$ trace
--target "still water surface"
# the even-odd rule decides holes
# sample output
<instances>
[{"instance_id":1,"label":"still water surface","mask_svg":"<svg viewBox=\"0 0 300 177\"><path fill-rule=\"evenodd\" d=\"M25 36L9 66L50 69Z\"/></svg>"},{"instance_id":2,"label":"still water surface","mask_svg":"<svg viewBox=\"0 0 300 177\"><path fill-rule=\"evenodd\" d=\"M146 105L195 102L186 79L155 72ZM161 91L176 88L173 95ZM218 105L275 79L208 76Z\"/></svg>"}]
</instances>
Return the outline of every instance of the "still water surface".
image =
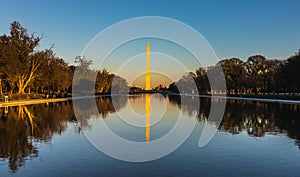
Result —
<instances>
[{"instance_id":1,"label":"still water surface","mask_svg":"<svg viewBox=\"0 0 300 177\"><path fill-rule=\"evenodd\" d=\"M120 113L124 114L133 111L137 117L142 119L145 112L145 95L136 95L138 96L118 97L114 105L110 97L96 98L97 107L90 106L90 100L81 100L83 106L74 108L83 114L75 117L72 102L68 102L1 108L0 133L0 176L87 176L300 176L300 106L292 104L266 103L251 101L227 100L226 110L221 124L216 135L208 145L203 148L198 147L199 138L203 130L205 120L208 116L211 102L209 98L200 98L200 109L192 103L195 98L189 97L190 101L181 104L180 99L174 96L170 97L164 97L156 95L151 96L151 128L147 130L143 127L135 127L120 118ZM142 163L133 163L116 160L97 150L87 139L84 134L94 131L97 127L97 120L102 119L114 133L131 141L143 142L158 139L171 130L178 118L179 112L183 112L186 117L197 119L197 123L191 135L179 148L169 155L161 159Z\"/></svg>"}]
</instances>

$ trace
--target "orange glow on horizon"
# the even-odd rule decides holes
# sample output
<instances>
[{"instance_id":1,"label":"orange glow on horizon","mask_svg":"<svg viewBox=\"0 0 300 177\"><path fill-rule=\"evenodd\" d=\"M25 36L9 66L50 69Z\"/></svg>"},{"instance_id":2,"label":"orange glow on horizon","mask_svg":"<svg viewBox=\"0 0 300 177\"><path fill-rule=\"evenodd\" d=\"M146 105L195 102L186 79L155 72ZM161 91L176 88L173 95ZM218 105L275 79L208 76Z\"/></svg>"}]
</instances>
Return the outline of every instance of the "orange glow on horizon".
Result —
<instances>
[{"instance_id":1,"label":"orange glow on horizon","mask_svg":"<svg viewBox=\"0 0 300 177\"><path fill-rule=\"evenodd\" d=\"M151 85L154 87L159 86L157 85L161 84L165 86L167 86L173 82L172 79L171 79L164 75L159 73L151 72ZM132 81L131 86L137 86L143 88L145 88L146 78L146 74L146 73L139 76L134 80Z\"/></svg>"}]
</instances>

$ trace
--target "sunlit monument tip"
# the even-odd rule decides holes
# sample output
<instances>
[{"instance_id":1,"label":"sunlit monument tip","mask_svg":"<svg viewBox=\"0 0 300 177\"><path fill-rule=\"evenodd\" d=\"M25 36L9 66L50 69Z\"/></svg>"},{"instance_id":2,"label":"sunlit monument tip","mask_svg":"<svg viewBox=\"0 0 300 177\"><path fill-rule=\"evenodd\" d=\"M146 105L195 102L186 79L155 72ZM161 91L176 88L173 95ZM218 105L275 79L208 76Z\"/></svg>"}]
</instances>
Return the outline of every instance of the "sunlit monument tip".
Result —
<instances>
[{"instance_id":1,"label":"sunlit monument tip","mask_svg":"<svg viewBox=\"0 0 300 177\"><path fill-rule=\"evenodd\" d=\"M146 85L145 90L152 90L151 86L151 82L150 67L150 44L149 41L146 47Z\"/></svg>"}]
</instances>

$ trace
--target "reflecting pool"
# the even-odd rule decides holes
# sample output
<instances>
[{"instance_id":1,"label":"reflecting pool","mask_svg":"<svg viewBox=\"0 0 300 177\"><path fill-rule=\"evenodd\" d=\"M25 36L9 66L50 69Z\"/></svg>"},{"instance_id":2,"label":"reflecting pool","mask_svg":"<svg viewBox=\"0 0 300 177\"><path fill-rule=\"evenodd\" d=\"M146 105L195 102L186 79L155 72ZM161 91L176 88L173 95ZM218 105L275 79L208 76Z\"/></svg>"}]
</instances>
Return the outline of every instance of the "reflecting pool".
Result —
<instances>
[{"instance_id":1,"label":"reflecting pool","mask_svg":"<svg viewBox=\"0 0 300 177\"><path fill-rule=\"evenodd\" d=\"M0 108L0 172L1 176L108 176L236 176L299 176L300 162L300 105L294 104L267 103L254 101L226 100L226 109L221 123L216 134L209 144L202 148L198 146L200 136L206 123L215 123L207 119L212 102L218 102L218 99L200 98L200 108L193 102L199 97L185 97L161 95L156 94L150 95L142 94L138 95L113 97L99 97L95 99L80 99L81 105L77 106L71 102L54 103ZM147 162L137 163L122 161L113 158L98 150L93 142L88 141L87 135L97 135L100 120L106 124L109 129L121 138L134 142L149 143L163 137L174 127L181 113L186 120L195 118L196 124L191 134L181 146L168 155L160 159ZM126 149L117 146L113 148L126 152ZM91 103L96 102L96 107ZM76 116L73 109L77 110Z\"/></svg>"}]
</instances>

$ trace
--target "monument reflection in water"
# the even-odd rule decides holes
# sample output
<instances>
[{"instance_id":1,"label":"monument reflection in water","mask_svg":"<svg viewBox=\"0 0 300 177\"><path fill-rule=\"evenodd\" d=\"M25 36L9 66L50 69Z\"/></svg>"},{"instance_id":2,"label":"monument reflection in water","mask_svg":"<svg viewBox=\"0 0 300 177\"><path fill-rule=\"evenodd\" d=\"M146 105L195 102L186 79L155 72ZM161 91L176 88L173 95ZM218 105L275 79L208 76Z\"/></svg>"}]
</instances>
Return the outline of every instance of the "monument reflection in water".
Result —
<instances>
[{"instance_id":1,"label":"monument reflection in water","mask_svg":"<svg viewBox=\"0 0 300 177\"><path fill-rule=\"evenodd\" d=\"M145 113L146 119L145 134L145 138L147 143L150 139L150 117L151 119L150 115L151 117L150 112L151 111L150 108L151 110L150 103L150 96L151 95L147 94L145 96Z\"/></svg>"}]
</instances>

